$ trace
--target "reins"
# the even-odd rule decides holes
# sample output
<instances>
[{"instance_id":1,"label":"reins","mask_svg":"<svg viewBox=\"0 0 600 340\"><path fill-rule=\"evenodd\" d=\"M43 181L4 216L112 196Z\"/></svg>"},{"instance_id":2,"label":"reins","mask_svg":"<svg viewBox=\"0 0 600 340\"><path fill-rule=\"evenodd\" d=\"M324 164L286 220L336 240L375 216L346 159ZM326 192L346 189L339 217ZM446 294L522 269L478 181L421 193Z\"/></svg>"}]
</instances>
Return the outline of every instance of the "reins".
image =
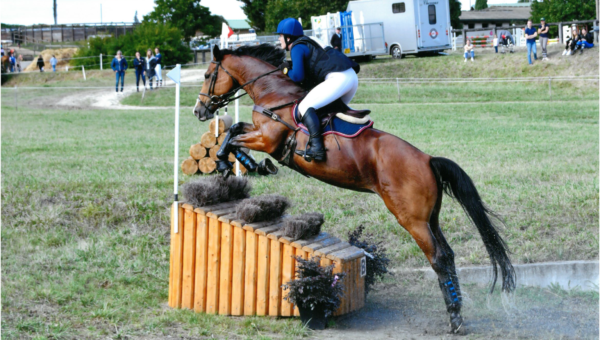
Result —
<instances>
[{"instance_id":1,"label":"reins","mask_svg":"<svg viewBox=\"0 0 600 340\"><path fill-rule=\"evenodd\" d=\"M239 83L222 65L220 61L210 61L217 65L215 71L211 77L208 94L200 92L198 97L203 96L210 98L210 102L207 105L198 98L198 100L206 109L210 109L207 107L212 104L213 100L216 98L215 104L220 108L228 104L232 101L240 98L248 93L246 92L235 97L235 93L246 86L253 83L262 78L278 71L279 69L272 70L266 73L262 74L243 84L239 85ZM291 130L296 132L300 129L295 127L280 118L280 116L273 112L299 102L304 97L292 101L269 109L256 105L254 107L256 111L261 113L276 121L281 123ZM223 68L221 69L230 76L234 84L238 84L238 87L222 95L213 95L218 75L219 68Z\"/></svg>"}]
</instances>

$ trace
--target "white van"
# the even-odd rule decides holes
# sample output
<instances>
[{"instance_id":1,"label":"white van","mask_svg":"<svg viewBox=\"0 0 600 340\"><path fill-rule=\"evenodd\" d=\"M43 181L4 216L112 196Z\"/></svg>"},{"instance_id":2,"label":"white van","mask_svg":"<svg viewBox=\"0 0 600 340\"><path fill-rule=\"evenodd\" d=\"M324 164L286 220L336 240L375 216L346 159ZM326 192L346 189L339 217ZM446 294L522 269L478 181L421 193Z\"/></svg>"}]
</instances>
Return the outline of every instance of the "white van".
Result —
<instances>
[{"instance_id":1,"label":"white van","mask_svg":"<svg viewBox=\"0 0 600 340\"><path fill-rule=\"evenodd\" d=\"M440 51L451 48L451 29L449 0L359 0L349 2L347 10L352 12L356 22L353 24L383 23L385 42L389 52L394 58L401 58L403 55L429 51Z\"/></svg>"}]
</instances>

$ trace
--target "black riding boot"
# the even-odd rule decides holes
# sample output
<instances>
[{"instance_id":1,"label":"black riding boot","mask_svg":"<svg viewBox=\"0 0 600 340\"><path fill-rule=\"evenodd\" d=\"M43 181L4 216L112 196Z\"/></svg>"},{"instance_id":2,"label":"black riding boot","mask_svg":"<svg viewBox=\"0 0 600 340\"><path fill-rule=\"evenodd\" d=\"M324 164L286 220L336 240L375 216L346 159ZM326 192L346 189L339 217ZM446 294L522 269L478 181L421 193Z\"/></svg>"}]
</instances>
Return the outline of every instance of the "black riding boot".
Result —
<instances>
[{"instance_id":1,"label":"black riding boot","mask_svg":"<svg viewBox=\"0 0 600 340\"><path fill-rule=\"evenodd\" d=\"M308 160L313 159L317 161L323 161L326 154L320 127L320 121L316 112L315 108L309 108L306 112L302 118L302 122L307 128L309 132L309 141L307 144L306 149L304 153L304 157Z\"/></svg>"}]
</instances>

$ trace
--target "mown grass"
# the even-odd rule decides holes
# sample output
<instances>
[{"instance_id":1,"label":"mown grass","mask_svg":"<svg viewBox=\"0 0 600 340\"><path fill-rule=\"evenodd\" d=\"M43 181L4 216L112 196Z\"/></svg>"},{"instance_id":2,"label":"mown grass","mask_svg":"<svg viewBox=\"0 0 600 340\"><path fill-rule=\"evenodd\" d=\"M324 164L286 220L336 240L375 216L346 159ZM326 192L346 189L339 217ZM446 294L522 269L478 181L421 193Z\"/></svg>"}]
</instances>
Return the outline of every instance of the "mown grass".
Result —
<instances>
[{"instance_id":1,"label":"mown grass","mask_svg":"<svg viewBox=\"0 0 600 340\"><path fill-rule=\"evenodd\" d=\"M231 318L174 311L166 308L168 267L168 209L172 195L172 113L168 111L103 111L31 109L23 106L17 111L3 101L2 142L2 277L3 335L8 339L35 338L86 338L164 335L245 338L278 337L290 338L307 335L296 320L275 320L267 318ZM589 259L598 258L598 103L594 101L543 104L533 103L492 103L461 105L370 105L376 127L400 136L430 154L452 158L470 174L487 204L507 220L501 232L513 252L512 259L516 263L556 260ZM335 188L282 168L278 176L266 178L253 177L253 195L276 193L288 196L294 204L289 213L316 211L325 213L325 230L343 238L360 223L385 243L395 266L427 266L425 258L413 239L399 226L378 197ZM446 198L441 215L442 229L455 252L458 266L489 263L482 242L458 205ZM180 157L186 157L188 146L197 142L209 124L200 124L192 114L182 112ZM241 107L241 119L250 121L250 107ZM258 160L265 155L254 153Z\"/></svg>"}]
</instances>

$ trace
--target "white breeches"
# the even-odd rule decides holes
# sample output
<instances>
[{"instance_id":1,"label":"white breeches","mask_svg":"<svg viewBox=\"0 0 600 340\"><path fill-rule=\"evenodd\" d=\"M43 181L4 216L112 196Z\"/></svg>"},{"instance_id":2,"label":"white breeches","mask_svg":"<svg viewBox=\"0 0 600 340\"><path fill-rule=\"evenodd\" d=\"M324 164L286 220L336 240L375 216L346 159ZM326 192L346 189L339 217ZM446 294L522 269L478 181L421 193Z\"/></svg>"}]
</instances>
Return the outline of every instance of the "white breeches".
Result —
<instances>
[{"instance_id":1,"label":"white breeches","mask_svg":"<svg viewBox=\"0 0 600 340\"><path fill-rule=\"evenodd\" d=\"M324 81L312 89L302 101L299 106L299 111L301 116L305 115L306 110L310 108L319 109L331 103L339 98L346 104L349 104L356 92L358 87L358 77L354 70L351 68L345 71L329 73Z\"/></svg>"},{"instance_id":2,"label":"white breeches","mask_svg":"<svg viewBox=\"0 0 600 340\"><path fill-rule=\"evenodd\" d=\"M162 75L161 71L162 69L160 64L157 64L155 68L156 73L156 77L158 80L162 80Z\"/></svg>"}]
</instances>

